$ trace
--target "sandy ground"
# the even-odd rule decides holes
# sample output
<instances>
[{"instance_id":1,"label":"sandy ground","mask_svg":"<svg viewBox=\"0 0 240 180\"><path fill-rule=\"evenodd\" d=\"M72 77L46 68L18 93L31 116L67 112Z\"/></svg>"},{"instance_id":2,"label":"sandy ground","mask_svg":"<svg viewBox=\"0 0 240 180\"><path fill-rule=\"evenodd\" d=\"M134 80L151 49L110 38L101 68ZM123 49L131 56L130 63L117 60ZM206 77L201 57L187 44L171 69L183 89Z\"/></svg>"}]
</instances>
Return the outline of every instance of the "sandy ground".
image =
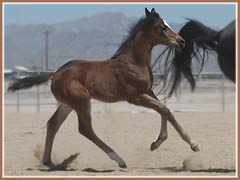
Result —
<instances>
[{"instance_id":1,"label":"sandy ground","mask_svg":"<svg viewBox=\"0 0 240 180\"><path fill-rule=\"evenodd\" d=\"M34 155L34 152L42 152L38 145L43 146L45 139L46 127L46 123L53 112L49 111L37 113L33 112L27 112L15 113L5 110L4 155L4 175L7 176L234 176L236 172L235 161L236 156L235 151L235 112L173 112L179 122L190 135L194 141L198 143L201 152L193 153L190 148L178 135L169 123L168 128L168 140L161 145L160 148L153 152L150 151L150 144L157 139L160 127L160 116L154 112L142 113L144 112L92 112L93 125L97 135L100 137L118 153L126 161L128 168L124 169L118 168L117 164L111 160L95 145L78 133L78 127L76 114L72 112L59 131L56 137L53 150L57 160L61 162L65 158L71 154L80 153L76 160L72 163L67 171L47 171L46 167L42 166L39 161ZM183 169L183 161L187 159L190 163L190 170Z\"/></svg>"}]
</instances>

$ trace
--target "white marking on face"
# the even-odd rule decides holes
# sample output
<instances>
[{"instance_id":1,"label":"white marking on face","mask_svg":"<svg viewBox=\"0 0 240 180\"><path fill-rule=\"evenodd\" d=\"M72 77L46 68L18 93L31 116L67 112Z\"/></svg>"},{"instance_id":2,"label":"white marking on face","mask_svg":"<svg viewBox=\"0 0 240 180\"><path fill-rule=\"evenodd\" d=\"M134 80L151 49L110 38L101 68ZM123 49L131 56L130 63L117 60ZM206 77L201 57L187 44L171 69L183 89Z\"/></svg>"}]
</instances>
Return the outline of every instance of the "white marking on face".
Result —
<instances>
[{"instance_id":1,"label":"white marking on face","mask_svg":"<svg viewBox=\"0 0 240 180\"><path fill-rule=\"evenodd\" d=\"M172 29L167 22L163 19L164 25L166 25L169 29L173 30Z\"/></svg>"}]
</instances>

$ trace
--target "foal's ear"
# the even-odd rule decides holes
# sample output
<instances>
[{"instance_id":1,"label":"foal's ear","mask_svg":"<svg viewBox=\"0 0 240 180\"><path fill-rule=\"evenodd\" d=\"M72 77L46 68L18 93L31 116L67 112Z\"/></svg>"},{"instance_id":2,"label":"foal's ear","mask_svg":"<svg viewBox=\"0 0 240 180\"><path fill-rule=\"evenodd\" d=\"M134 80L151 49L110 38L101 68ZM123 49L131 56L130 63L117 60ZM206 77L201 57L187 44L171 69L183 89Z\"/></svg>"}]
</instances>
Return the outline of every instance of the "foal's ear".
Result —
<instances>
[{"instance_id":1,"label":"foal's ear","mask_svg":"<svg viewBox=\"0 0 240 180\"><path fill-rule=\"evenodd\" d=\"M155 9L153 7L151 10L151 13L156 13Z\"/></svg>"},{"instance_id":2,"label":"foal's ear","mask_svg":"<svg viewBox=\"0 0 240 180\"><path fill-rule=\"evenodd\" d=\"M151 13L146 7L145 9L145 13L148 18L151 14Z\"/></svg>"}]
</instances>

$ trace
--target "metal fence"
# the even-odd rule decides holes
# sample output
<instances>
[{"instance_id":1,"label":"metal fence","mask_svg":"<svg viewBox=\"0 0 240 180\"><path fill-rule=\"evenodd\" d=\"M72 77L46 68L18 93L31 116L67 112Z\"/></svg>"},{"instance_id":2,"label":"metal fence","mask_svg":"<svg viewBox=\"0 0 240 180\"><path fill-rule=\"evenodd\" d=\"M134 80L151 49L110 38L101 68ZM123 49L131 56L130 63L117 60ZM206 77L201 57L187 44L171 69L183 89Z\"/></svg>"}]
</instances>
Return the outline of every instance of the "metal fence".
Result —
<instances>
[{"instance_id":1,"label":"metal fence","mask_svg":"<svg viewBox=\"0 0 240 180\"><path fill-rule=\"evenodd\" d=\"M235 101L236 93L235 84L227 80L221 75L211 75L209 76L201 76L197 78L197 86L195 92L191 92L187 82L182 82L179 92L177 96L173 96L167 100L164 98L168 95L164 94L159 95L159 99L165 104L173 111L204 111L202 112L210 111L217 112L228 111L235 112ZM25 112L27 111L42 112L56 109L57 103L50 90L50 84L34 87L30 89L26 90L21 90L14 93L8 92L6 91L9 82L5 81L4 103L5 111L16 112ZM144 112L153 111L143 108L134 106L124 102L114 103L109 104L93 100L92 99L92 107L93 111L109 112L110 111L130 111L135 112L144 111ZM153 91L158 91L161 85L160 86L156 86Z\"/></svg>"}]
</instances>

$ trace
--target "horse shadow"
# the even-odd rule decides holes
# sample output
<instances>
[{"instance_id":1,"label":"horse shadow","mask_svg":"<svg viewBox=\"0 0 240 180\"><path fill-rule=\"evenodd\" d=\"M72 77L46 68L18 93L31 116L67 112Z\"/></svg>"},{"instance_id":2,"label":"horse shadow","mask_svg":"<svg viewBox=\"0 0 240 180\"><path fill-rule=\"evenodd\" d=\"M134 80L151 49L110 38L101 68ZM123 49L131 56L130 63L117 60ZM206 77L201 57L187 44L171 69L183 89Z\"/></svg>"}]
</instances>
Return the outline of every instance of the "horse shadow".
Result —
<instances>
[{"instance_id":1,"label":"horse shadow","mask_svg":"<svg viewBox=\"0 0 240 180\"><path fill-rule=\"evenodd\" d=\"M159 168L159 170L162 170L172 172L178 173L179 172L191 172L196 173L200 172L215 173L229 173L236 172L236 170L235 169L221 168L213 168L205 169L191 170L187 170L181 167L162 167L164 168ZM155 168L148 168L150 170Z\"/></svg>"},{"instance_id":2,"label":"horse shadow","mask_svg":"<svg viewBox=\"0 0 240 180\"><path fill-rule=\"evenodd\" d=\"M82 170L82 171L90 173L110 173L116 171L112 169L100 170L95 169L91 168L86 168Z\"/></svg>"},{"instance_id":3,"label":"horse shadow","mask_svg":"<svg viewBox=\"0 0 240 180\"><path fill-rule=\"evenodd\" d=\"M29 168L25 169L28 171L32 171L36 170L44 172L48 172L59 171L75 171L79 170L74 168L60 169L54 169L46 168L42 167L44 168L41 167L40 168L32 169L34 168Z\"/></svg>"},{"instance_id":4,"label":"horse shadow","mask_svg":"<svg viewBox=\"0 0 240 180\"><path fill-rule=\"evenodd\" d=\"M61 171L79 171L79 169L72 168L62 169L51 169L49 168L41 167L36 169L32 168L28 168L25 170L29 171L40 170L38 171L46 172ZM110 173L116 171L112 169L100 170L95 169L91 168L86 168L80 171L91 173ZM120 171L122 171L121 169Z\"/></svg>"},{"instance_id":5,"label":"horse shadow","mask_svg":"<svg viewBox=\"0 0 240 180\"><path fill-rule=\"evenodd\" d=\"M181 167L177 167L173 166L175 167L171 167L153 168L145 168L145 170L154 172L165 171L177 173L182 172L188 172L197 173L201 172L210 173L229 173L236 172L236 170L235 169L221 168L211 168L207 169L191 170L187 170ZM111 173L117 170L109 169L101 170L90 168L86 168L80 171L91 173ZM45 172L58 171L78 171L79 169L72 168L68 168L63 170L54 170L46 168L37 168L37 170ZM25 169L29 171L31 171L35 169L29 168ZM119 169L119 171L128 172L125 170Z\"/></svg>"}]
</instances>

